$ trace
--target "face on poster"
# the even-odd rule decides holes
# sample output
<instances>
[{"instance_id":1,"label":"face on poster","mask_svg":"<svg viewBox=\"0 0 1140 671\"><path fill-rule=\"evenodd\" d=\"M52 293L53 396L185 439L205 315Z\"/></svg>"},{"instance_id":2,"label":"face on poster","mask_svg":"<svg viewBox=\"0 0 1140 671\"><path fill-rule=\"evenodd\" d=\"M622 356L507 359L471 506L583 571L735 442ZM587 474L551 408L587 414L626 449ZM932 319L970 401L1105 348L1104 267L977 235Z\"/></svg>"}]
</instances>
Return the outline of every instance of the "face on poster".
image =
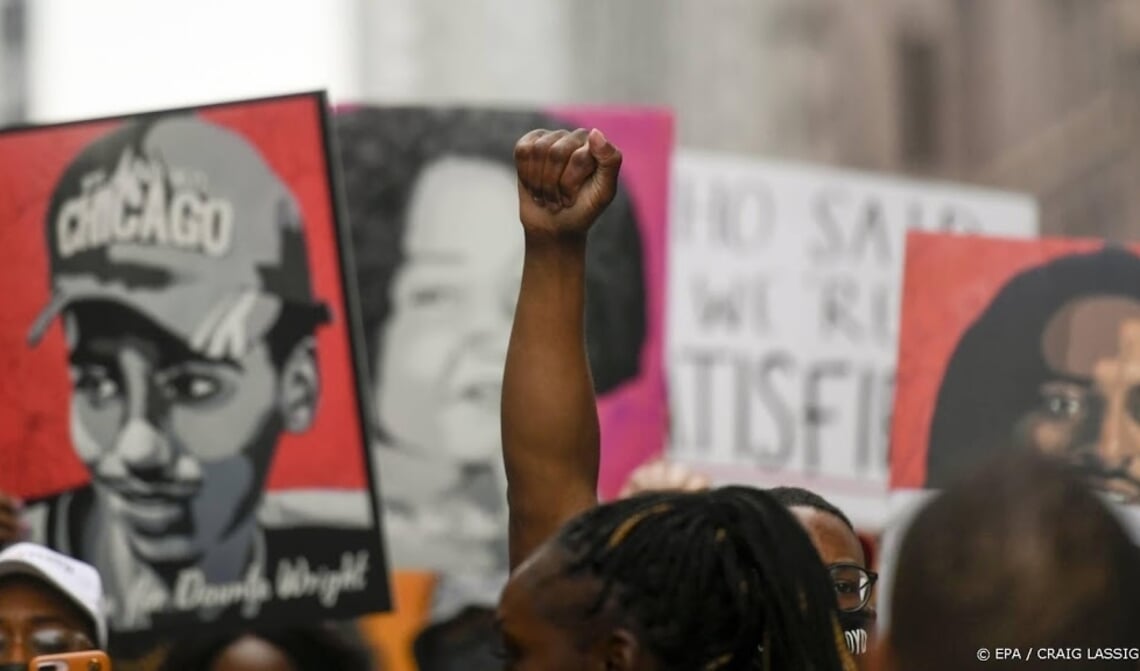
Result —
<instances>
[{"instance_id":1,"label":"face on poster","mask_svg":"<svg viewBox=\"0 0 1140 671\"><path fill-rule=\"evenodd\" d=\"M1138 394L1135 359L1140 297L1140 255L1135 247L1111 246L1100 240L1061 239L1019 240L971 237L961 238L915 233L908 240L899 360L899 380L891 442L891 526L883 542L880 623L889 627L893 564L910 520L937 492L1005 450L1032 450L1065 464L1110 502L1135 540L1140 541L1137 465Z\"/></svg>"},{"instance_id":2,"label":"face on poster","mask_svg":"<svg viewBox=\"0 0 1140 671\"><path fill-rule=\"evenodd\" d=\"M99 121L14 130L0 135L0 198L4 285L12 292L0 324L0 350L5 372L0 488L31 501L27 511L33 539L94 564L104 579L115 633L128 634L184 623L256 618L281 621L300 611L353 615L387 607L385 562L375 516L363 418L368 410L354 371L354 307L342 287L344 265L325 144L324 95L312 94Z\"/></svg>"},{"instance_id":3,"label":"face on poster","mask_svg":"<svg viewBox=\"0 0 1140 671\"><path fill-rule=\"evenodd\" d=\"M987 232L1021 237L1036 233L1036 209L1031 201L1019 195L719 154L682 152L677 158L673 219L670 236L668 338L672 419L671 456L721 481L765 486L796 485L821 493L865 529L880 529L887 515L887 437L894 393L905 237L908 230L929 230L960 234Z\"/></svg>"},{"instance_id":4,"label":"face on poster","mask_svg":"<svg viewBox=\"0 0 1140 671\"><path fill-rule=\"evenodd\" d=\"M336 121L347 199L358 258L357 267L377 415L383 439L376 455L384 480L387 521L396 567L434 570L449 575L495 575L478 600L494 603L506 568L506 500L500 436L501 380L521 275L523 250L513 152L517 140L534 128L599 127L624 151L620 192L591 233L588 251L586 330L603 431L602 492L613 491L636 464L660 450L664 428L663 377L660 350L665 209L671 134L670 115L656 110L565 109L548 112L485 109L356 107L339 110Z\"/></svg>"},{"instance_id":5,"label":"face on poster","mask_svg":"<svg viewBox=\"0 0 1140 671\"><path fill-rule=\"evenodd\" d=\"M945 487L998 451L1017 449L1032 450L1065 463L1113 502L1132 505L1140 502L1140 258L1135 248L1105 246L1102 242L1078 240L1045 240L1026 242L918 235L910 239L900 361L902 366L895 422L892 473L892 489L936 489Z\"/></svg>"}]
</instances>

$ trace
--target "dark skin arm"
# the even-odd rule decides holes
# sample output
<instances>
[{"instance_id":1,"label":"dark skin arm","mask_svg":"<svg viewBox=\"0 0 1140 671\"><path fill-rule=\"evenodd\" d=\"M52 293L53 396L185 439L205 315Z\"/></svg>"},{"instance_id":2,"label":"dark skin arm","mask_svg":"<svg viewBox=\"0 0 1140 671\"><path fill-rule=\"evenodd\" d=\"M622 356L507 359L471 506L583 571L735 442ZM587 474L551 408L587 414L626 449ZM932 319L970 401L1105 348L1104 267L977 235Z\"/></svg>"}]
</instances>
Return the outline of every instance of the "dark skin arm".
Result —
<instances>
[{"instance_id":1,"label":"dark skin arm","mask_svg":"<svg viewBox=\"0 0 1140 671\"><path fill-rule=\"evenodd\" d=\"M513 570L572 517L597 504L600 432L584 337L585 255L587 232L615 195L622 154L597 131L537 131L527 134L516 144L520 213L526 243L521 287L505 366L502 402L502 441L508 483L510 563Z\"/></svg>"}]
</instances>

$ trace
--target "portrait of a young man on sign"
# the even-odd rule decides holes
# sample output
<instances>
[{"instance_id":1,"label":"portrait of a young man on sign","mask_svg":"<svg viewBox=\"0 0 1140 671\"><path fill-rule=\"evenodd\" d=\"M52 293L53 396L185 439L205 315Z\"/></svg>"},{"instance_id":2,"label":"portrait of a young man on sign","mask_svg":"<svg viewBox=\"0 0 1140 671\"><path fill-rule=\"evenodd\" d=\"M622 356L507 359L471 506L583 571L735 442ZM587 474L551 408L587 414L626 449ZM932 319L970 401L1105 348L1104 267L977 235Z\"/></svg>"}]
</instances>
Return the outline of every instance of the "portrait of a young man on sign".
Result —
<instances>
[{"instance_id":1,"label":"portrait of a young man on sign","mask_svg":"<svg viewBox=\"0 0 1140 671\"><path fill-rule=\"evenodd\" d=\"M1108 246L1099 241L1071 240L1020 241L913 234L909 240L892 460L893 488L944 488L997 451L1023 449L1043 453L1066 464L1109 499L1126 504L1140 503L1140 256L1131 248Z\"/></svg>"},{"instance_id":2,"label":"portrait of a young man on sign","mask_svg":"<svg viewBox=\"0 0 1140 671\"><path fill-rule=\"evenodd\" d=\"M113 631L123 634L171 627L178 623L286 619L293 613L351 615L383 609L387 603L386 569L378 528L353 333L355 307L344 288L344 257L326 148L323 95L305 95L103 121L26 129L0 135L0 188L5 286L14 290L0 328L7 403L0 438L0 488L29 500L26 515L33 539L97 566L107 589Z\"/></svg>"}]
</instances>

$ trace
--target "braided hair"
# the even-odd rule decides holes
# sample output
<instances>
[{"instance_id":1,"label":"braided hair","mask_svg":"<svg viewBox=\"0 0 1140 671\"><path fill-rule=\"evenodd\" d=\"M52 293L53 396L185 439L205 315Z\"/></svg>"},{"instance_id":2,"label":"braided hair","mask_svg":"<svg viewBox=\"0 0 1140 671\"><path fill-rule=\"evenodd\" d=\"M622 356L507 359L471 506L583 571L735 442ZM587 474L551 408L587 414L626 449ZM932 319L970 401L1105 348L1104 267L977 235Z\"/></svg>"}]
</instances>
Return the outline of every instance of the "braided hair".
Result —
<instances>
[{"instance_id":1,"label":"braided hair","mask_svg":"<svg viewBox=\"0 0 1140 671\"><path fill-rule=\"evenodd\" d=\"M595 507L568 523L556 541L569 557L565 572L573 576L591 576L601 581L600 592L590 608L590 616L607 611L621 619L657 657L664 671L739 671L768 670L833 671L851 667L835 618L835 593L806 534L789 512L770 495L741 486L694 493L653 492Z\"/></svg>"}]
</instances>

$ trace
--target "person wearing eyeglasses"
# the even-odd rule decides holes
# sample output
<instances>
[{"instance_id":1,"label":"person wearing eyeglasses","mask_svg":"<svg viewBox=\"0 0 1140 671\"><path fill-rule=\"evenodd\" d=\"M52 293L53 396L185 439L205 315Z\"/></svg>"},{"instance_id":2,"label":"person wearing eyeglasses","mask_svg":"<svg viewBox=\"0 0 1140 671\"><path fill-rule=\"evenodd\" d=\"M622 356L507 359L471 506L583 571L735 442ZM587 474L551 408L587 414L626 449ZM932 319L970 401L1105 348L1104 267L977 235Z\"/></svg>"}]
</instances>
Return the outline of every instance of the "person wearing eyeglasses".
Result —
<instances>
[{"instance_id":1,"label":"person wearing eyeglasses","mask_svg":"<svg viewBox=\"0 0 1140 671\"><path fill-rule=\"evenodd\" d=\"M814 492L797 487L780 487L767 490L792 513L806 530L835 584L839 609L839 619L851 651L855 655L865 655L877 614L872 602L873 589L879 575L869 569L869 559L852 523L842 511Z\"/></svg>"},{"instance_id":2,"label":"person wearing eyeglasses","mask_svg":"<svg viewBox=\"0 0 1140 671\"><path fill-rule=\"evenodd\" d=\"M102 584L98 573L92 566L31 543L17 543L0 552L0 671L25 671L33 658L44 655L104 649L107 638L107 626L104 613Z\"/></svg>"},{"instance_id":3,"label":"person wearing eyeglasses","mask_svg":"<svg viewBox=\"0 0 1140 671\"><path fill-rule=\"evenodd\" d=\"M839 621L844 633L849 651L861 662L860 656L866 653L877 616L872 600L877 573L869 570L870 559L852 524L843 512L819 495L801 488L779 487L766 491L791 512L805 529L834 582L839 610ZM653 491L700 491L712 486L710 479L681 464L665 460L656 460L634 470L620 493L623 498Z\"/></svg>"}]
</instances>

